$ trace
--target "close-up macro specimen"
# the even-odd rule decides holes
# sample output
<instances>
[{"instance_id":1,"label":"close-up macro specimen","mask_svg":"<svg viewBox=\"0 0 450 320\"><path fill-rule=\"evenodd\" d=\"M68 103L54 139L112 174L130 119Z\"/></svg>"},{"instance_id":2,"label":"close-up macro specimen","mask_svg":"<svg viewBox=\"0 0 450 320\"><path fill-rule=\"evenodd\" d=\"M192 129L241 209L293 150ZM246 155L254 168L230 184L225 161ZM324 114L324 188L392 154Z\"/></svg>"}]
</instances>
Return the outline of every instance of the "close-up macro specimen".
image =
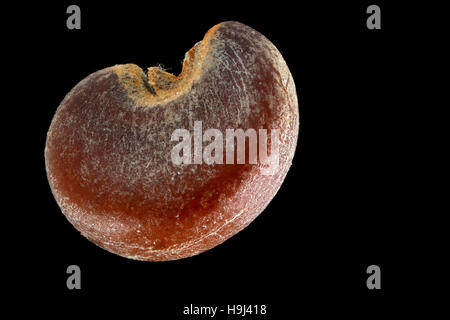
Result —
<instances>
[{"instance_id":1,"label":"close-up macro specimen","mask_svg":"<svg viewBox=\"0 0 450 320\"><path fill-rule=\"evenodd\" d=\"M426 31L422 18L425 7L397 6L394 2L308 1L265 3L253 1L75 1L15 3L3 19L14 18L5 27L5 65L13 67L12 77L6 76L15 104L4 103L4 159L10 162L2 168L13 177L5 183L7 210L4 228L12 231L4 256L12 271L5 273L11 285L6 292L28 308L14 307L14 314L29 308L36 315L61 317L61 309L76 317L142 317L161 320L260 320L310 318L386 318L386 308L397 304L403 293L416 293L420 273L442 277L443 272L428 272L416 263L444 266L430 262L435 235L444 235L426 224L427 216L436 225L433 212L419 206L418 169L428 167L414 161L420 153L435 160L420 144L429 145L422 124L427 123L426 112L434 103L417 98L422 91L413 87L433 77L419 77L418 70L434 70L424 52L435 54L429 43L436 30ZM420 257L421 248L428 254Z\"/></svg>"},{"instance_id":2,"label":"close-up macro specimen","mask_svg":"<svg viewBox=\"0 0 450 320\"><path fill-rule=\"evenodd\" d=\"M176 76L159 67L151 67L145 70L132 63L117 65L94 72L81 81L68 93L59 106L48 130L45 151L46 172L52 192L61 210L73 226L92 242L109 251L130 259L152 261L174 260L189 257L213 248L242 230L262 212L277 193L291 165L296 148L299 128L299 115L296 89L293 78L280 52L264 35L242 23L231 21L217 24L209 30L201 41L186 53L181 73ZM272 174L263 174L264 163L248 163L173 163L171 156L174 146L180 141L173 141L172 135L178 128L193 132L195 121L201 121L204 130L212 128L224 133L230 129L278 131L277 168Z\"/></svg>"}]
</instances>

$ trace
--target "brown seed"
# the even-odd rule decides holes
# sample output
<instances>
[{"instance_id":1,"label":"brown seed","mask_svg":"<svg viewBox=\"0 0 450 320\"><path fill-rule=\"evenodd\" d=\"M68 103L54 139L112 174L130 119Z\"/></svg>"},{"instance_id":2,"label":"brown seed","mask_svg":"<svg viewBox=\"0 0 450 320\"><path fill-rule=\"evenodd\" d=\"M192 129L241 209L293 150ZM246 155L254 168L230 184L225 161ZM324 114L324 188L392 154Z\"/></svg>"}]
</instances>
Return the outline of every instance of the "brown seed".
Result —
<instances>
[{"instance_id":1,"label":"brown seed","mask_svg":"<svg viewBox=\"0 0 450 320\"><path fill-rule=\"evenodd\" d=\"M176 77L157 67L149 68L147 75L135 64L118 65L95 72L76 85L66 96L57 110L48 132L45 153L47 175L53 193L64 215L85 237L107 250L131 259L154 261L173 260L192 256L216 246L246 227L269 203L280 187L292 162L297 142L299 118L295 85L286 63L274 45L260 33L239 22L224 22L213 27L186 55L181 74ZM187 164L175 165L171 159L171 151L178 142L170 141L174 130L183 128L193 132L194 121L202 121L203 130L214 128L225 134L227 128L256 129L279 130L279 166L273 175L262 174L263 164Z\"/></svg>"}]
</instances>

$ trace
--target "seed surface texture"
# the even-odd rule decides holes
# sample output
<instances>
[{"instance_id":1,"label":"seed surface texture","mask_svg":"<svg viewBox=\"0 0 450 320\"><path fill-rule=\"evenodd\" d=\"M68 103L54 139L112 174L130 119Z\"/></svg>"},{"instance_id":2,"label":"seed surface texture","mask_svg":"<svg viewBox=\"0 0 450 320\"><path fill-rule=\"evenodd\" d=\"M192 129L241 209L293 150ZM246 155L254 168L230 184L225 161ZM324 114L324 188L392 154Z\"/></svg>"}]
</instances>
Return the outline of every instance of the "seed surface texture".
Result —
<instances>
[{"instance_id":1,"label":"seed surface texture","mask_svg":"<svg viewBox=\"0 0 450 320\"><path fill-rule=\"evenodd\" d=\"M243 229L262 212L278 191L292 162L296 146L299 127L299 116L295 84L288 68L279 51L266 37L242 23L230 21L218 24L208 31L203 40L186 53L181 74L176 77L156 66L145 71L133 64L116 65L93 73L77 84L66 96L56 111L48 132L45 149L45 162L49 183L56 201L71 224L92 242L109 251L131 259L151 261L173 260L189 257L213 248ZM267 129L269 154L271 145L270 134L275 128L279 133L278 160L276 170L271 174L264 174L265 165L260 160L256 163L230 164L225 161L225 139L226 129L239 129ZM183 140L172 141L171 137L176 129L185 129L194 135L195 122L201 122L203 133L212 128L223 133L224 163L175 164L172 160L172 149ZM193 136L191 151L194 159L194 140ZM202 144L203 152L208 145L210 141ZM284 212L273 212L283 218Z\"/></svg>"}]
</instances>

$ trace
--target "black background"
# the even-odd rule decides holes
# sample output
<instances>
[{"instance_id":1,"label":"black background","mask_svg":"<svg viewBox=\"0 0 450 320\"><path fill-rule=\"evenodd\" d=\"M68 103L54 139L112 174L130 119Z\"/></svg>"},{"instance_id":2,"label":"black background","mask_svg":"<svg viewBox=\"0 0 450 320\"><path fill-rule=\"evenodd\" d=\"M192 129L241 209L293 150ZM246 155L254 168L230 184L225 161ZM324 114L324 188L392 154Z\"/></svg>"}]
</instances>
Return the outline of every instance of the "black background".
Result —
<instances>
[{"instance_id":1,"label":"black background","mask_svg":"<svg viewBox=\"0 0 450 320\"><path fill-rule=\"evenodd\" d=\"M408 270L414 261L410 254L418 245L408 226L413 216L414 200L410 198L412 164L405 160L404 152L412 143L404 125L408 123L411 106L402 103L412 58L407 51L412 31L401 21L405 10L383 2L308 1L294 5L280 1L267 4L260 2L151 2L93 3L86 1L62 2L52 4L23 4L6 13L18 18L9 24L6 37L15 48L13 54L23 58L17 66L21 71L15 82L26 86L27 90L17 92L22 102L18 107L20 126L8 131L13 135L20 129L21 147L13 146L13 161L21 166L21 174L10 186L15 191L17 216L23 221L15 235L14 264L15 296L32 304L33 310L57 314L55 306L62 306L70 313L105 315L123 314L151 319L198 319L182 315L183 307L191 304L219 306L226 308L226 304L264 304L268 306L268 316L247 316L251 319L283 319L300 318L307 313L317 317L339 315L360 319L383 314L403 296L410 280ZM61 213L52 195L46 179L44 156L46 133L58 105L71 88L90 73L112 65L132 62L144 68L160 64L174 74L179 74L184 54L214 25L225 20L238 20L258 30L275 44L286 60L297 86L300 114L300 129L298 145L293 165L279 192L267 208L249 227L219 246L197 256L177 261L155 263L134 261L111 254L89 242L74 229ZM367 30L366 7L377 3L382 9L382 30ZM80 265L82 272L82 290L66 289L66 268L72 264ZM71 3L81 6L81 30L68 30L66 9ZM381 290L368 290L366 268L373 263L381 267ZM217 316L218 320L241 318Z\"/></svg>"}]
</instances>

